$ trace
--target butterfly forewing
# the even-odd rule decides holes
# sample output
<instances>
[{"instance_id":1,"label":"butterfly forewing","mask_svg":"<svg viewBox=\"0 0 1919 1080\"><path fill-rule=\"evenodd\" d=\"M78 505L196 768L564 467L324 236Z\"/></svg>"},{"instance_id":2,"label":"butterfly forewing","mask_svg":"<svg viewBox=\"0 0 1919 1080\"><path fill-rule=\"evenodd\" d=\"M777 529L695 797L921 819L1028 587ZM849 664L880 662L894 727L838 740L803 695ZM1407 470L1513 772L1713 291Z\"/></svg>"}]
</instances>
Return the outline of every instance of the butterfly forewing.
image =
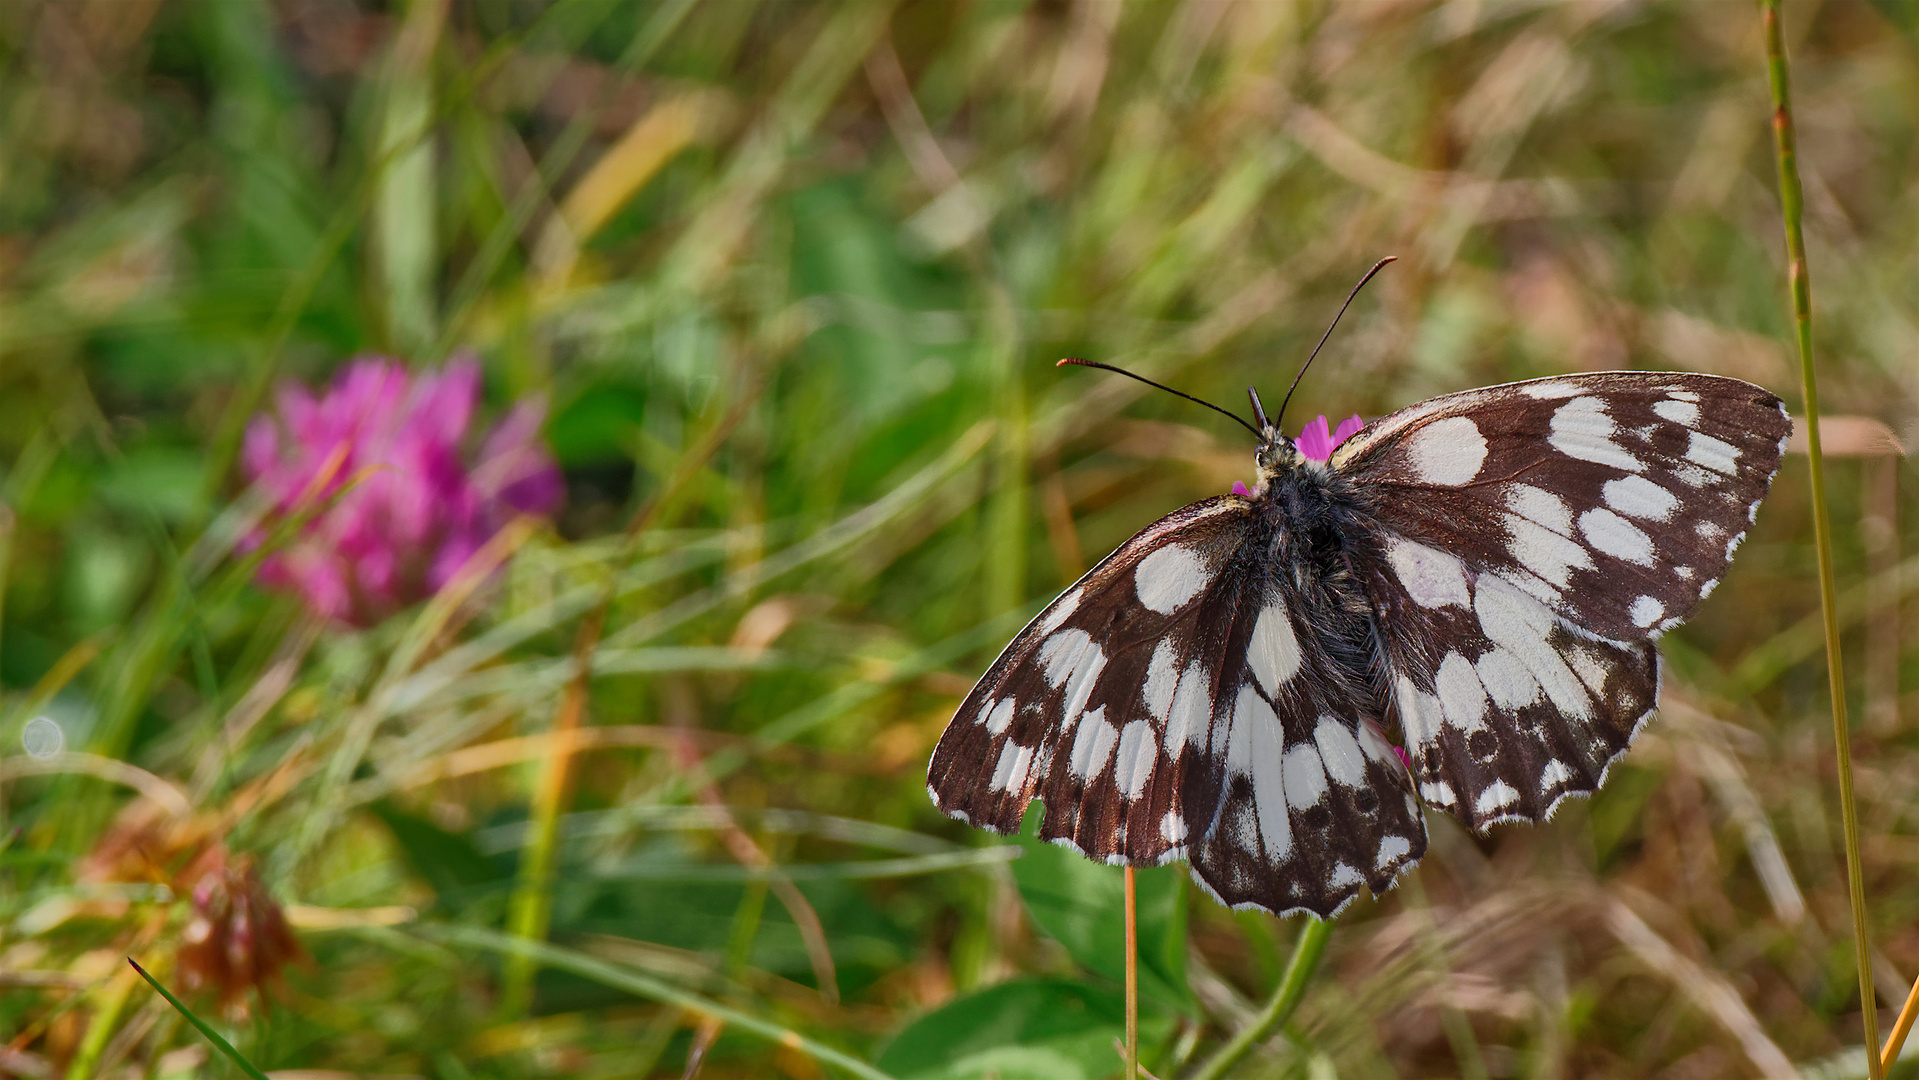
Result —
<instances>
[{"instance_id":1,"label":"butterfly forewing","mask_svg":"<svg viewBox=\"0 0 1919 1080\"><path fill-rule=\"evenodd\" d=\"M1717 584L1777 470L1790 424L1776 396L1739 380L1696 374L1613 372L1536 380L1439 397L1388 416L1339 447L1331 464L1371 498L1382 526L1453 554L1476 569L1491 571L1541 601L1581 630L1616 641L1644 640L1682 622Z\"/></svg>"}]
</instances>

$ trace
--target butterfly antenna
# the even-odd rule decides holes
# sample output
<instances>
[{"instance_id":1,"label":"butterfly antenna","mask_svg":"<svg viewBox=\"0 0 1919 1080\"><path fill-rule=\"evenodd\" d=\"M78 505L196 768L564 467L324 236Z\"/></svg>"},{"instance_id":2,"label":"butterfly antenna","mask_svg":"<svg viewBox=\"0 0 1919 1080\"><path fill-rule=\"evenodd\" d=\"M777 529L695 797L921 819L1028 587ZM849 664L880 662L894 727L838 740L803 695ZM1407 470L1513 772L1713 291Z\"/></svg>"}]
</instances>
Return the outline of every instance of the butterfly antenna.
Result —
<instances>
[{"instance_id":1,"label":"butterfly antenna","mask_svg":"<svg viewBox=\"0 0 1919 1080\"><path fill-rule=\"evenodd\" d=\"M1211 403L1113 365L1075 358L1066 358L1059 360L1055 367L1071 365L1091 367L1121 374L1201 405L1227 416L1253 433L1256 439L1262 437L1261 432L1234 413Z\"/></svg>"},{"instance_id":2,"label":"butterfly antenna","mask_svg":"<svg viewBox=\"0 0 1919 1080\"><path fill-rule=\"evenodd\" d=\"M1388 264L1396 260L1396 256L1388 256L1378 261L1360 280L1353 288L1306 361L1299 370L1291 384L1274 421L1275 427L1281 422L1287 405L1307 369L1325 343L1343 315L1361 289Z\"/></svg>"}]
</instances>

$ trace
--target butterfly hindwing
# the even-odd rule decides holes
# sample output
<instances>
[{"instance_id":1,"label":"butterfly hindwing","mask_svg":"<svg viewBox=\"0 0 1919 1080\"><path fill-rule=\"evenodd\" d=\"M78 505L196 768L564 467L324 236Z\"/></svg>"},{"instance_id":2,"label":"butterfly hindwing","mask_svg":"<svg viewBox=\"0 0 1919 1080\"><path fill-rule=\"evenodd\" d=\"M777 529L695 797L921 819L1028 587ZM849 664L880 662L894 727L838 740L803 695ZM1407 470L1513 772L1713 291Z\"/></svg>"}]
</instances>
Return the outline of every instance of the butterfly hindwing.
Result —
<instances>
[{"instance_id":1,"label":"butterfly hindwing","mask_svg":"<svg viewBox=\"0 0 1919 1080\"><path fill-rule=\"evenodd\" d=\"M1368 495L1385 528L1454 554L1476 569L1495 573L1586 632L1615 641L1642 641L1678 624L1713 590L1750 524L1778 466L1791 425L1777 396L1734 379L1698 374L1610 372L1527 381L1439 397L1388 415L1337 448L1330 465ZM1416 596L1421 586L1416 575L1402 578Z\"/></svg>"},{"instance_id":2,"label":"butterfly hindwing","mask_svg":"<svg viewBox=\"0 0 1919 1080\"><path fill-rule=\"evenodd\" d=\"M1651 642L1615 643L1580 631L1539 600L1492 573L1479 571L1445 551L1396 535L1386 538L1391 557L1364 560L1367 591L1373 599L1396 712L1422 798L1477 830L1505 819L1544 820L1566 796L1591 794L1655 708L1659 676L1658 654ZM1425 585L1415 592L1402 582L1409 565Z\"/></svg>"},{"instance_id":3,"label":"butterfly hindwing","mask_svg":"<svg viewBox=\"0 0 1919 1080\"><path fill-rule=\"evenodd\" d=\"M1274 574L1272 525L1251 512L1252 501L1230 495L1189 506L1135 536L1043 611L1009 646L963 703L932 756L928 787L941 810L983 827L1012 832L1033 797L1045 803L1039 834L1105 861L1146 865L1187 858L1197 879L1227 904L1330 915L1357 894L1363 882L1381 890L1425 851L1424 829L1406 770L1379 731L1378 709L1341 669L1302 613L1312 598L1288 594L1287 576Z\"/></svg>"}]
</instances>

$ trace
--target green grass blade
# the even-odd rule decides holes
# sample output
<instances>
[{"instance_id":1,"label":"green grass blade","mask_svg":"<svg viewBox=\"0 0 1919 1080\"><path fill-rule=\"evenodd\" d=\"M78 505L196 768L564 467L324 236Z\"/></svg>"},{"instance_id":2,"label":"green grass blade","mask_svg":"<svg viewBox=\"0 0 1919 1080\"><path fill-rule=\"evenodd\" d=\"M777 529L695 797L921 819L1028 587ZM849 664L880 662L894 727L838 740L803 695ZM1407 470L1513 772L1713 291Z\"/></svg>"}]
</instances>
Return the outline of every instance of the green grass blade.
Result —
<instances>
[{"instance_id":1,"label":"green grass blade","mask_svg":"<svg viewBox=\"0 0 1919 1080\"><path fill-rule=\"evenodd\" d=\"M250 1062L230 1043L199 1017L132 958L128 956L128 961L135 971L246 1075L257 1080L268 1080L267 1076Z\"/></svg>"},{"instance_id":2,"label":"green grass blade","mask_svg":"<svg viewBox=\"0 0 1919 1080\"><path fill-rule=\"evenodd\" d=\"M1812 352L1810 286L1803 232L1803 195L1799 178L1791 107L1788 65L1781 34L1778 0L1763 0L1763 18L1780 192L1786 238L1795 339L1800 362L1816 552L1826 648L1840 802L1865 1041L1870 1078L1880 1080L1884 1074L1876 1050L1879 1045L1853 778L1828 505L1825 488L1815 371Z\"/></svg>"}]
</instances>

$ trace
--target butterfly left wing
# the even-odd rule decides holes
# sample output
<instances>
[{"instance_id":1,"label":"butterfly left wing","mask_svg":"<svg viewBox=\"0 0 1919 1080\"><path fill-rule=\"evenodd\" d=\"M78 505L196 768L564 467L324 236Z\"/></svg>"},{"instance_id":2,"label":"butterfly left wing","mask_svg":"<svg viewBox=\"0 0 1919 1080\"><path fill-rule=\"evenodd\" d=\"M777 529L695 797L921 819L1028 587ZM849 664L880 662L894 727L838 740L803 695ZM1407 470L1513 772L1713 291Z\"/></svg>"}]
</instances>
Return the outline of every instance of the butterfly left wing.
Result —
<instances>
[{"instance_id":1,"label":"butterfly left wing","mask_svg":"<svg viewBox=\"0 0 1919 1080\"><path fill-rule=\"evenodd\" d=\"M1012 833L1032 798L1046 803L1039 834L1104 862L1148 865L1188 858L1199 881L1228 905L1332 915L1365 883L1381 890L1425 851L1425 832L1406 771L1381 735L1372 694L1352 684L1316 636L1307 601L1276 572L1275 530L1245 497L1223 496L1187 507L1141 532L1081 579L1022 631L972 690L939 742L929 769L929 792L942 811L978 826Z\"/></svg>"},{"instance_id":2,"label":"butterfly left wing","mask_svg":"<svg viewBox=\"0 0 1919 1080\"><path fill-rule=\"evenodd\" d=\"M1685 619L1716 585L1769 487L1791 426L1778 399L1758 386L1705 374L1616 372L1536 380L1439 397L1383 418L1337 448L1329 465L1365 494L1377 526L1358 569L1373 604L1398 715L1423 797L1477 828L1504 819L1541 820L1568 796L1593 792L1656 705L1660 667L1651 639Z\"/></svg>"}]
</instances>

